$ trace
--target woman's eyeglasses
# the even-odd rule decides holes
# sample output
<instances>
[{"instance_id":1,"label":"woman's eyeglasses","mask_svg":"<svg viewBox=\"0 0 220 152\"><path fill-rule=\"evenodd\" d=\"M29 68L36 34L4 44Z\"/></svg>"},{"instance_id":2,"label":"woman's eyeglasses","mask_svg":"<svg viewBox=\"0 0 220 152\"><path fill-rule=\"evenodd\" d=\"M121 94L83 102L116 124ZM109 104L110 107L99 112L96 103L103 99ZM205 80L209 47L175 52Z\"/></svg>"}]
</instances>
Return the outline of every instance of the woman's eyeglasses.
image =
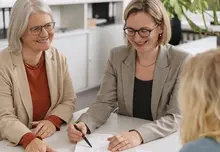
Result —
<instances>
[{"instance_id":1,"label":"woman's eyeglasses","mask_svg":"<svg viewBox=\"0 0 220 152\"><path fill-rule=\"evenodd\" d=\"M42 32L42 28L44 28L47 32L51 32L54 28L55 26L55 22L51 22L47 23L45 25L39 26L35 26L31 28L30 29L31 34L34 35L38 35Z\"/></svg>"},{"instance_id":2,"label":"woman's eyeglasses","mask_svg":"<svg viewBox=\"0 0 220 152\"><path fill-rule=\"evenodd\" d=\"M148 37L153 30L157 27L157 23L152 29L142 28L138 30L132 29L134 28L124 27L124 29L125 33L130 37L134 37L136 35L136 31L142 38Z\"/></svg>"}]
</instances>

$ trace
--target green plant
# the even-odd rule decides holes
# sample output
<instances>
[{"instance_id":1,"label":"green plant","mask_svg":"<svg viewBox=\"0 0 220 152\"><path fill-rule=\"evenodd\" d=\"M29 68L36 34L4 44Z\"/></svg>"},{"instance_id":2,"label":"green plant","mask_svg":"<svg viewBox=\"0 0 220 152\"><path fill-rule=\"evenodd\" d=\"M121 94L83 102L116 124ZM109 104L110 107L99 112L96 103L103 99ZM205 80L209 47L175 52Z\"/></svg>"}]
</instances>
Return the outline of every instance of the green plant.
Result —
<instances>
[{"instance_id":1,"label":"green plant","mask_svg":"<svg viewBox=\"0 0 220 152\"><path fill-rule=\"evenodd\" d=\"M216 35L220 35L220 32L215 32L209 31L209 30L206 23L207 23L205 17L205 13L212 17L213 19L214 25L219 25L219 23L217 15L217 11L220 10L220 0L162 0L163 3L170 15L174 14L174 13L178 15L179 19L181 19L183 15L184 16L193 30L200 33L212 34ZM188 11L189 11L193 13L198 13L202 14L203 21L205 26L205 28L202 28L197 25L188 17L186 13ZM209 8L213 9L212 10L212 14L209 14L205 11Z\"/></svg>"}]
</instances>

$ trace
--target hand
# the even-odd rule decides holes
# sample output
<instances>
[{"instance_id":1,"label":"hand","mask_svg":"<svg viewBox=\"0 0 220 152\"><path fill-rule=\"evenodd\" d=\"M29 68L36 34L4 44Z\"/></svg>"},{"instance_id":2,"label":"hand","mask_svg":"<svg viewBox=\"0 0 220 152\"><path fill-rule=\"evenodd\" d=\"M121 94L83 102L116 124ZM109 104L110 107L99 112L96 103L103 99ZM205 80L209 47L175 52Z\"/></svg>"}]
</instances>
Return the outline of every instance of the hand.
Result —
<instances>
[{"instance_id":1,"label":"hand","mask_svg":"<svg viewBox=\"0 0 220 152\"><path fill-rule=\"evenodd\" d=\"M87 132L87 128L85 124L86 123L80 122L76 124L80 130L81 131L76 130L76 128L72 125L74 124L69 124L68 127L67 131L68 133L68 137L70 141L70 142L75 143L82 140L82 136L86 134Z\"/></svg>"},{"instance_id":2,"label":"hand","mask_svg":"<svg viewBox=\"0 0 220 152\"><path fill-rule=\"evenodd\" d=\"M115 136L108 138L108 141L110 141L109 145L108 150L110 150L114 152L117 151L121 151L131 148L135 147L141 144L143 140L142 139L141 135L136 131L133 131L129 132L125 132L117 136Z\"/></svg>"},{"instance_id":3,"label":"hand","mask_svg":"<svg viewBox=\"0 0 220 152\"><path fill-rule=\"evenodd\" d=\"M32 126L37 128L34 129L34 133L37 134L35 135L41 137L42 139L46 138L50 136L56 132L56 128L53 123L48 120L44 120L40 121L32 122Z\"/></svg>"},{"instance_id":4,"label":"hand","mask_svg":"<svg viewBox=\"0 0 220 152\"><path fill-rule=\"evenodd\" d=\"M51 148L45 143L39 139L37 138L35 138L35 139L31 141L25 149L25 152L54 152L56 151Z\"/></svg>"}]
</instances>

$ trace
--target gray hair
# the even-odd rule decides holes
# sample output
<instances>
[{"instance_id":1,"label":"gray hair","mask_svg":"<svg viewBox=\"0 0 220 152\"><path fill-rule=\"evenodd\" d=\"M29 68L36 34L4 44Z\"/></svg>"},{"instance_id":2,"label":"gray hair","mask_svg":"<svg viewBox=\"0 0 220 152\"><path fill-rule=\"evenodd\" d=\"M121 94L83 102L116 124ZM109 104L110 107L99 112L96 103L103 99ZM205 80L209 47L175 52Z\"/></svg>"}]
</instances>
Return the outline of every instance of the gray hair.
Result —
<instances>
[{"instance_id":1,"label":"gray hair","mask_svg":"<svg viewBox=\"0 0 220 152\"><path fill-rule=\"evenodd\" d=\"M17 0L14 5L12 9L12 12L10 18L8 32L8 43L13 52L20 52L22 49L22 45L21 38L25 31L27 27L29 18L32 13L37 12L44 12L49 14L53 21L52 12L50 8L44 1L45 0Z\"/></svg>"}]
</instances>

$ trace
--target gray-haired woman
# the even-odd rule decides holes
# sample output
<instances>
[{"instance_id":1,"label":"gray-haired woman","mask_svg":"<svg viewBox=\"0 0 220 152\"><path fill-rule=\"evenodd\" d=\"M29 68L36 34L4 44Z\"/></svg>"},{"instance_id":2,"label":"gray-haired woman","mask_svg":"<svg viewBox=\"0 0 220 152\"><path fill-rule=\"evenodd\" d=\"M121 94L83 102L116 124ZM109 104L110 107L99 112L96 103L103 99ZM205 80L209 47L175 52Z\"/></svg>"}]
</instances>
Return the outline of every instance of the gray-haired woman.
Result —
<instances>
[{"instance_id":1,"label":"gray-haired woman","mask_svg":"<svg viewBox=\"0 0 220 152\"><path fill-rule=\"evenodd\" d=\"M54 34L54 29L55 23L53 19L51 11L48 5L43 2L43 0L17 0L13 7L9 25L8 38L9 46L4 50L0 52L0 132L1 138L8 140L16 145L21 144L27 152L38 152L55 151L40 139L45 138L50 136L58 130L59 130L62 123L68 123L71 119L74 108L75 98L71 80L69 74L65 57L56 50L51 44ZM36 128L32 131L30 130Z\"/></svg>"}]
</instances>

